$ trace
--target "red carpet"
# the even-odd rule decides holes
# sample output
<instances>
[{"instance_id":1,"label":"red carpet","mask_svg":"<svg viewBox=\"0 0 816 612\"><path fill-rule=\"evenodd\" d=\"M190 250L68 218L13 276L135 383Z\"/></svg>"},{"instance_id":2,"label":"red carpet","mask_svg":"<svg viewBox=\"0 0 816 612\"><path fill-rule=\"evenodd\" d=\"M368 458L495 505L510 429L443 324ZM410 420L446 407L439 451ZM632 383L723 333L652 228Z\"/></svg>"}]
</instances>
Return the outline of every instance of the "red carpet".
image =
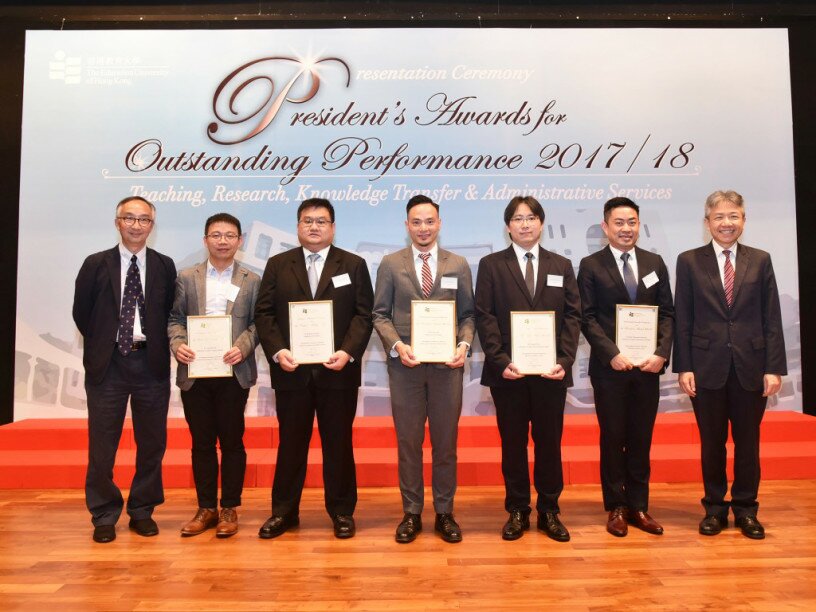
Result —
<instances>
[{"instance_id":1,"label":"red carpet","mask_svg":"<svg viewBox=\"0 0 816 612\"><path fill-rule=\"evenodd\" d=\"M0 488L83 488L87 457L87 423L80 419L31 419L0 427ZM767 412L762 425L762 477L768 479L816 478L816 418L794 412ZM699 440L692 413L658 415L652 450L652 482L700 481ZM459 485L494 485L502 483L499 439L494 417L463 417L460 422L459 447ZM395 435L390 417L364 417L355 422L355 450L359 486L397 486ZM593 415L567 415L562 446L565 483L599 483L598 426ZM273 418L252 418L247 420L245 439L248 455L246 487L271 487L278 436L277 421ZM171 419L168 424L168 448L164 463L165 487L193 487L190 464L190 437L184 419ZM134 472L135 450L132 429L127 421L117 458L115 477L120 486L127 487ZM322 461L319 437L315 429L307 474L307 486L321 486ZM426 479L430 483L430 454L425 453Z\"/></svg>"}]
</instances>

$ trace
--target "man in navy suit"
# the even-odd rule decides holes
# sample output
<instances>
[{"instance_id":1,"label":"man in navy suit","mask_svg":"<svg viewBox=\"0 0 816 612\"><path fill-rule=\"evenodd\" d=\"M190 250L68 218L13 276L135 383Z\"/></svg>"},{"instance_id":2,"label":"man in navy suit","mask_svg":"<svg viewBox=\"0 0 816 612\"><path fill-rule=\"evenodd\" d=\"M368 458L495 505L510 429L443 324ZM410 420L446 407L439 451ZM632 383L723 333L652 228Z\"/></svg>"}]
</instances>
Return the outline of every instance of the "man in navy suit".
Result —
<instances>
[{"instance_id":1,"label":"man in navy suit","mask_svg":"<svg viewBox=\"0 0 816 612\"><path fill-rule=\"evenodd\" d=\"M115 526L125 503L113 479L113 468L129 399L132 412L134 435L137 446L136 469L127 503L131 529L143 537L157 535L158 527L152 517L155 506L164 502L161 467L166 445L166 422L170 390L170 357L167 329L168 316L173 302L176 270L172 259L145 246L155 223L155 206L141 197L127 197L117 204L115 223L121 237L120 244L111 249L90 255L84 262L76 278L73 318L84 339L85 386L87 398L89 438L89 459L86 480L86 503L92 515L95 542L105 543L116 539Z\"/></svg>"},{"instance_id":2,"label":"man in navy suit","mask_svg":"<svg viewBox=\"0 0 816 612\"><path fill-rule=\"evenodd\" d=\"M594 392L596 412L600 428L600 456L603 503L608 513L607 532L618 537L627 536L629 523L655 536L663 533L663 527L648 514L651 439L659 402L659 377L664 371L671 352L674 311L668 273L662 257L635 246L639 236L639 207L627 197L616 197L605 203L602 228L609 242L608 246L582 260L577 278L582 302L582 330L591 347L589 373ZM616 343L617 304L632 304L658 306L655 353L634 363L633 356L622 353Z\"/></svg>"},{"instance_id":3,"label":"man in navy suit","mask_svg":"<svg viewBox=\"0 0 816 612\"><path fill-rule=\"evenodd\" d=\"M733 191L716 191L707 198L705 205L705 223L713 238L712 243L683 253L678 257L676 280L676 333L673 370L679 373L679 385L691 398L700 433L702 466L705 494L702 501L706 514L698 527L702 535L716 535L727 525L729 507L733 511L737 525L745 536L754 539L764 539L764 528L757 519L757 497L760 478L759 433L768 397L778 392L787 369L779 296L771 259L767 252L737 243L745 224L744 202L741 195ZM734 445L734 479L731 489L731 500L727 502L726 445L730 422Z\"/></svg>"}]
</instances>

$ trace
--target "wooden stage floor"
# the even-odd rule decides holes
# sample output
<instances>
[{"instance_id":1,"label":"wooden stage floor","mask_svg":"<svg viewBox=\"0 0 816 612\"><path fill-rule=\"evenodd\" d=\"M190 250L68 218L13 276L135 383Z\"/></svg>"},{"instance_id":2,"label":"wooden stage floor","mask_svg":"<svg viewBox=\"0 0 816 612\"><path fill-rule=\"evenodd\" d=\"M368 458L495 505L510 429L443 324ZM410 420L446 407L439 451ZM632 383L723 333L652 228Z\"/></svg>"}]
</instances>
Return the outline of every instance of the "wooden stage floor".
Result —
<instances>
[{"instance_id":1,"label":"wooden stage floor","mask_svg":"<svg viewBox=\"0 0 816 612\"><path fill-rule=\"evenodd\" d=\"M621 540L607 534L598 485L570 485L562 495L562 517L572 534L571 543L555 543L534 529L517 542L503 542L498 532L504 520L502 487L461 487L457 496L456 514L465 535L462 544L448 545L434 535L431 507L423 515L425 530L412 545L396 545L392 535L401 515L397 488L361 488L357 513L358 536L344 541L334 539L319 489L305 490L299 529L267 542L257 539L257 530L269 513L269 489L249 489L245 493L240 532L231 539L217 541L211 531L193 538L180 538L178 528L194 514L194 490L167 490L167 502L154 514L162 530L157 538L141 538L127 530L127 518L120 519L115 543L95 545L81 490L0 490L0 608L4 610L313 610L560 609L577 610L637 608L647 610L743 609L750 610L816 609L816 480L763 481L760 516L768 532L765 541L750 541L732 526L717 537L699 536L701 484L652 484L651 514L667 528L664 536L654 536L635 530Z\"/></svg>"}]
</instances>

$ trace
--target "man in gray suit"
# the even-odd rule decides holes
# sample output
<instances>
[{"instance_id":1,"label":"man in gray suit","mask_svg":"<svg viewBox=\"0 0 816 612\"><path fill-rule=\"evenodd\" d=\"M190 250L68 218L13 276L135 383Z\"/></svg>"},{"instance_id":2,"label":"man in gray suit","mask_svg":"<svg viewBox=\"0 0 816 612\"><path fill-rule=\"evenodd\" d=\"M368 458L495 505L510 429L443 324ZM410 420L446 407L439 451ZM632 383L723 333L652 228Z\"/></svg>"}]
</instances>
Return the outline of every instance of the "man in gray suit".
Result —
<instances>
[{"instance_id":1,"label":"man in gray suit","mask_svg":"<svg viewBox=\"0 0 816 612\"><path fill-rule=\"evenodd\" d=\"M402 543L412 542L422 528L421 520L424 498L422 446L426 419L429 425L432 448L432 486L436 516L435 529L446 542L460 542L463 536L453 516L453 500L456 487L458 421L461 412L463 368L475 331L474 303L471 272L465 259L438 247L437 239L441 224L438 205L425 195L416 195L408 201L406 227L412 243L410 247L384 257L378 269L374 302L374 326L382 341L387 355L392 411L398 442L398 469L404 516L396 531L396 541ZM447 363L422 363L416 359L411 344L411 304L412 300L455 300L457 320L456 350Z\"/></svg>"},{"instance_id":2,"label":"man in gray suit","mask_svg":"<svg viewBox=\"0 0 816 612\"><path fill-rule=\"evenodd\" d=\"M209 253L208 260L182 271L176 281L175 299L168 325L170 347L178 362L177 377L186 419L192 436L192 463L198 501L198 509L193 519L182 527L181 536L194 536L216 526L216 537L225 538L234 535L239 528L236 508L240 505L246 465L246 453L243 442L244 424L244 411L250 388L258 379L254 352L259 340L254 321L254 312L260 281L259 276L236 263L234 257L242 242L240 221L228 213L219 213L206 220L204 243ZM223 362L232 366L233 376L195 379L189 377L189 366L196 358L195 352L187 343L187 317L200 315L231 315L233 345L224 353ZM222 493L220 514L218 511L217 492L219 467L215 444L217 438L220 444Z\"/></svg>"}]
</instances>

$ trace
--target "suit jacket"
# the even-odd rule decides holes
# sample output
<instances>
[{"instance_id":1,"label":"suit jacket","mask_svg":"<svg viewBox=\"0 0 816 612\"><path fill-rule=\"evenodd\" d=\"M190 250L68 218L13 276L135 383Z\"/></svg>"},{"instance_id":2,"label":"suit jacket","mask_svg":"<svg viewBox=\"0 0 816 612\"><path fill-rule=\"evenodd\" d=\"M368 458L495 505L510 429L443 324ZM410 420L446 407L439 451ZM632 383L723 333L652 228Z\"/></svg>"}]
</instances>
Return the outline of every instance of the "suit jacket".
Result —
<instances>
[{"instance_id":1,"label":"suit jacket","mask_svg":"<svg viewBox=\"0 0 816 612\"><path fill-rule=\"evenodd\" d=\"M241 350L243 361L232 368L237 381L245 389L254 385L257 379L257 368L255 358L255 349L258 343L258 336L254 322L254 311L261 277L235 262L232 277L232 284L240 289L234 301L227 301L226 314L232 317L232 344ZM187 343L187 316L206 315L206 291L207 261L180 271L175 286L175 300L170 315L167 330L170 342L170 349L174 354L180 345ZM189 390L196 380L188 378L188 365L179 363L177 370L177 385L183 390Z\"/></svg>"},{"instance_id":2,"label":"suit jacket","mask_svg":"<svg viewBox=\"0 0 816 612\"><path fill-rule=\"evenodd\" d=\"M116 346L121 304L121 263L118 245L111 249L93 254L86 258L76 278L73 308L73 319L84 339L83 363L85 370L86 382L97 385L103 381ZM176 269L172 259L148 247L146 254L146 262L144 296L145 300L145 319L143 329L147 342L148 363L151 371L157 379L169 377L170 370L169 347L167 335L167 321L173 300Z\"/></svg>"},{"instance_id":3,"label":"suit jacket","mask_svg":"<svg viewBox=\"0 0 816 612\"><path fill-rule=\"evenodd\" d=\"M374 326L389 357L391 349L398 340L411 345L411 301L416 300L455 300L457 315L457 345L462 342L472 344L475 331L474 300L472 284L472 274L465 258L438 247L438 260L434 285L429 297L425 299L417 276L412 248L408 247L383 257L378 269L374 305ZM443 278L456 278L457 289L444 289L440 286ZM438 367L447 368L444 364L433 364Z\"/></svg>"},{"instance_id":4,"label":"suit jacket","mask_svg":"<svg viewBox=\"0 0 816 612\"><path fill-rule=\"evenodd\" d=\"M582 313L582 331L591 347L589 366L589 376L608 374L616 371L610 365L610 360L620 352L615 342L616 334L616 305L631 303L614 255L609 246L583 259L580 264L577 280L581 297ZM634 304L658 305L658 330L655 354L669 361L673 339L674 323L674 308L667 269L661 256L635 247L634 252L637 263L639 280ZM647 288L643 279L652 273L656 274L658 281Z\"/></svg>"},{"instance_id":5,"label":"suit jacket","mask_svg":"<svg viewBox=\"0 0 816 612\"><path fill-rule=\"evenodd\" d=\"M272 388L283 390L305 389L312 377L318 387L329 389L346 389L359 387L361 383L361 362L372 331L371 311L373 300L373 292L369 273L365 261L359 256L331 245L314 298L311 294L302 246L269 258L262 278L255 313L255 323L260 341L269 362ZM286 372L274 361L273 356L282 349L289 349L289 302L331 299L333 303L333 315L335 350L345 350L353 359L341 371L332 371L320 364L299 365L294 372ZM332 279L347 273L351 284L337 287Z\"/></svg>"},{"instance_id":6,"label":"suit jacket","mask_svg":"<svg viewBox=\"0 0 816 612\"><path fill-rule=\"evenodd\" d=\"M745 389L754 391L764 388L764 374L787 374L786 357L778 292L770 256L767 252L739 244L736 258L733 306L728 308L713 245L709 245L684 252L678 257L675 292L676 326L673 371L678 372L694 372L696 385L711 389L725 386L732 360L740 383Z\"/></svg>"},{"instance_id":7,"label":"suit jacket","mask_svg":"<svg viewBox=\"0 0 816 612\"><path fill-rule=\"evenodd\" d=\"M579 293L571 262L566 258L538 247L538 280L534 299L530 297L512 245L505 250L488 255L480 261L477 277L476 292L476 319L481 345L486 357L481 379L481 385L493 387L507 386L513 382L503 378L502 373L512 361L511 350L511 330L510 311L555 311L556 321L557 362L567 372L561 384L568 387L572 385L572 366L576 356L581 319L581 305ZM548 275L560 276L563 280L563 287L547 286Z\"/></svg>"}]
</instances>

